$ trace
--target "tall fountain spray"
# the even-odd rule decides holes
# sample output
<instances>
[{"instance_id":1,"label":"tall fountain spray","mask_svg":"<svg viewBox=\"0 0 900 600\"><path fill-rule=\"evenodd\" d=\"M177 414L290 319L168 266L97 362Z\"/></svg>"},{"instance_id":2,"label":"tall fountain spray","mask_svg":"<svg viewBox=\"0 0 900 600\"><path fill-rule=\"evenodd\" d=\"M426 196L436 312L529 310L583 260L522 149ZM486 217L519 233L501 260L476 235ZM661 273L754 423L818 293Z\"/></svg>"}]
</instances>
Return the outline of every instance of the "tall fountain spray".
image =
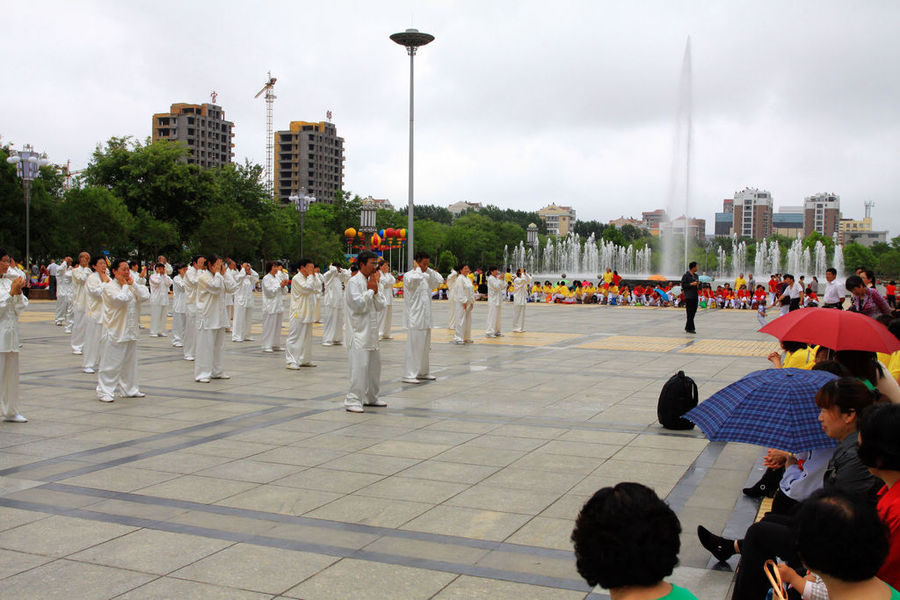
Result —
<instances>
[{"instance_id":1,"label":"tall fountain spray","mask_svg":"<svg viewBox=\"0 0 900 600\"><path fill-rule=\"evenodd\" d=\"M673 146L673 154L668 203L668 218L673 221L681 215L685 218L683 253L674 247L674 234L671 229L663 238L663 271L669 274L679 273L686 269L688 259L691 180L692 130L692 74L691 41L688 36L685 48L680 79Z\"/></svg>"}]
</instances>

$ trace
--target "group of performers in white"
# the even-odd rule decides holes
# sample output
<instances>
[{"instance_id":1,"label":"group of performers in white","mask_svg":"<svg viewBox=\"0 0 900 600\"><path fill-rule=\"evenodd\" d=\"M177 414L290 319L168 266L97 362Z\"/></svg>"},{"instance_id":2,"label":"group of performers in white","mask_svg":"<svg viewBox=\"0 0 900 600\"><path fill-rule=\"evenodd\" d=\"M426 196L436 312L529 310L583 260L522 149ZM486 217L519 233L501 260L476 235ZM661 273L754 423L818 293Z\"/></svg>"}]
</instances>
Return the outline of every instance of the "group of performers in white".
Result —
<instances>
[{"instance_id":1,"label":"group of performers in white","mask_svg":"<svg viewBox=\"0 0 900 600\"><path fill-rule=\"evenodd\" d=\"M203 384L215 379L229 379L223 362L226 333L230 332L232 342L250 342L257 284L262 291L262 332L259 340L263 353L283 352L287 370L316 366L312 359L312 324L323 322L322 346L346 345L349 355L350 387L343 404L348 412L364 412L364 406L387 406L379 397L381 369L379 340L391 339L394 278L387 263L371 251L359 253L354 274L335 263L323 273L308 259L302 259L292 279L277 261L268 263L262 280L247 262L240 265L214 255L194 257L188 265L171 265L160 255L149 276L135 263L81 253L76 264L67 256L57 268L57 303L54 322L71 334L72 353L82 357L82 372L97 375L96 395L101 402L113 402L116 395L128 398L145 397L138 384L137 351L143 302L150 306L150 337L168 337L166 318L172 316L171 346L182 349L185 360L194 362L194 379ZM432 323L431 292L445 281L430 265L430 255L421 251L415 255L414 268L403 275L404 323L407 333L402 381L411 385L434 379L429 362ZM0 366L3 377L0 404L5 421L27 422L18 411L18 316L29 302L22 292L26 280L4 251L0 250ZM463 265L449 274L450 328L455 331L454 343L471 343L472 313L475 300L469 265ZM507 284L495 267L489 274L487 337L502 337L500 315ZM524 332L524 313L531 276L521 271L514 278L513 331ZM281 341L286 299L289 295L289 325L287 339Z\"/></svg>"}]
</instances>

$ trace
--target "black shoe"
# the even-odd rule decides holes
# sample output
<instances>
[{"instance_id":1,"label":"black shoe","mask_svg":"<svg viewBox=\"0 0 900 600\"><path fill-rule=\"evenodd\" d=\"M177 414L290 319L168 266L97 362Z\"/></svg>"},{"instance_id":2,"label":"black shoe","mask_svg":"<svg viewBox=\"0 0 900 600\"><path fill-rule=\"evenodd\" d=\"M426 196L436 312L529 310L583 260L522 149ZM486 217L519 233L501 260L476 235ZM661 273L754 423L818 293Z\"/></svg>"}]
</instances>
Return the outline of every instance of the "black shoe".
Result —
<instances>
[{"instance_id":1,"label":"black shoe","mask_svg":"<svg viewBox=\"0 0 900 600\"><path fill-rule=\"evenodd\" d=\"M753 498L760 498L766 496L770 498L774 496L779 487L779 484L784 472L783 468L776 469L768 468L758 482L754 486L747 488L743 488L742 491L746 496Z\"/></svg>"},{"instance_id":2,"label":"black shoe","mask_svg":"<svg viewBox=\"0 0 900 600\"><path fill-rule=\"evenodd\" d=\"M702 526L697 526L697 534L701 545L711 553L715 558L721 562L726 562L729 558L735 554L734 547L734 540L727 539L713 534Z\"/></svg>"},{"instance_id":3,"label":"black shoe","mask_svg":"<svg viewBox=\"0 0 900 600\"><path fill-rule=\"evenodd\" d=\"M690 330L686 329L685 332L691 334L696 334L696 330Z\"/></svg>"}]
</instances>

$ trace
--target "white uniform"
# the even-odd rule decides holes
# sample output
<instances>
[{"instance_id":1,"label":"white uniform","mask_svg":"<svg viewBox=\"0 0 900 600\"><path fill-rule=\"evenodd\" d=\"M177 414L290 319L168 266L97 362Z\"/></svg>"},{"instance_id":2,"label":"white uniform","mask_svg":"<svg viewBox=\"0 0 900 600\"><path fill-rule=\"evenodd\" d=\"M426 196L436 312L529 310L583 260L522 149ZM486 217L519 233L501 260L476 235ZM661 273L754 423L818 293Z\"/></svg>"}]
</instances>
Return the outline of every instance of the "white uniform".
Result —
<instances>
[{"instance_id":1,"label":"white uniform","mask_svg":"<svg viewBox=\"0 0 900 600\"><path fill-rule=\"evenodd\" d=\"M379 327L379 335L381 339L392 339L392 317L393 287L397 279L388 272L382 272L379 281L379 292L386 307L380 312Z\"/></svg>"},{"instance_id":2,"label":"white uniform","mask_svg":"<svg viewBox=\"0 0 900 600\"><path fill-rule=\"evenodd\" d=\"M231 326L233 320L234 308L234 293L226 291L224 298L224 304L226 308L228 323L226 327L226 331L231 331L233 330ZM235 290L237 286L234 277L238 269L233 269L226 267L225 272L223 276L228 284L229 289Z\"/></svg>"},{"instance_id":3,"label":"white uniform","mask_svg":"<svg viewBox=\"0 0 900 600\"><path fill-rule=\"evenodd\" d=\"M503 278L490 275L487 278L488 294L488 310L486 332L486 337L499 337L502 335L501 330L501 310L504 293L507 287Z\"/></svg>"},{"instance_id":4,"label":"white uniform","mask_svg":"<svg viewBox=\"0 0 900 600\"><path fill-rule=\"evenodd\" d=\"M334 265L322 276L325 286L323 304L327 310L324 321L322 344L327 346L335 344L340 344L343 336L344 302L343 284L351 278L348 270L339 270Z\"/></svg>"},{"instance_id":5,"label":"white uniform","mask_svg":"<svg viewBox=\"0 0 900 600\"><path fill-rule=\"evenodd\" d=\"M184 279L178 273L173 279L173 295L172 312L173 310L172 331L172 345L175 347L183 347L184 343L186 320L186 292Z\"/></svg>"},{"instance_id":6,"label":"white uniform","mask_svg":"<svg viewBox=\"0 0 900 600\"><path fill-rule=\"evenodd\" d=\"M312 343L312 330L315 319L315 310L317 299L321 294L321 289L319 280L315 273L305 276L301 273L297 273L292 280L291 289L289 333L286 341L285 354L286 363L288 368L294 368L302 366L313 366L311 349Z\"/></svg>"},{"instance_id":7,"label":"white uniform","mask_svg":"<svg viewBox=\"0 0 900 600\"><path fill-rule=\"evenodd\" d=\"M136 311L137 297L147 301L151 296L146 287L134 285L121 285L114 279L104 285L102 292L104 337L103 352L100 362L96 392L100 401L113 402L117 387L123 397L143 397L138 387L137 348L137 341L139 334L139 316Z\"/></svg>"},{"instance_id":8,"label":"white uniform","mask_svg":"<svg viewBox=\"0 0 900 600\"><path fill-rule=\"evenodd\" d=\"M57 325L64 325L67 333L71 333L73 309L72 284L72 267L64 261L57 270L57 295L56 320Z\"/></svg>"},{"instance_id":9,"label":"white uniform","mask_svg":"<svg viewBox=\"0 0 900 600\"><path fill-rule=\"evenodd\" d=\"M4 419L10 419L18 415L19 385L19 350L18 317L29 303L23 292L14 296L10 294L12 279L4 277L0 279L0 410Z\"/></svg>"},{"instance_id":10,"label":"white uniform","mask_svg":"<svg viewBox=\"0 0 900 600\"><path fill-rule=\"evenodd\" d=\"M169 288L172 284L172 279L167 275L154 272L149 278L150 287L149 300L151 315L150 337L167 337L165 332L166 328L166 319L168 307L168 295Z\"/></svg>"},{"instance_id":11,"label":"white uniform","mask_svg":"<svg viewBox=\"0 0 900 600\"><path fill-rule=\"evenodd\" d=\"M377 404L380 388L381 364L380 360L378 327L379 313L386 307L381 295L367 288L367 280L360 272L348 280L344 296L350 331L348 341L350 380L350 388L345 398L345 407L359 408L363 404Z\"/></svg>"},{"instance_id":12,"label":"white uniform","mask_svg":"<svg viewBox=\"0 0 900 600\"><path fill-rule=\"evenodd\" d=\"M449 320L448 329L455 330L459 316L459 304L455 298L455 287L454 285L460 274L453 268L447 278L447 293L449 304Z\"/></svg>"},{"instance_id":13,"label":"white uniform","mask_svg":"<svg viewBox=\"0 0 900 600\"><path fill-rule=\"evenodd\" d=\"M85 282L92 271L89 267L83 267L79 265L72 272L73 308L73 317L71 346L74 354L83 354L83 349L86 329L87 293L85 286Z\"/></svg>"},{"instance_id":14,"label":"white uniform","mask_svg":"<svg viewBox=\"0 0 900 600\"><path fill-rule=\"evenodd\" d=\"M514 296L512 331L515 332L524 332L524 327L525 308L527 303L528 291L532 283L532 278L529 274L525 273L520 276L513 279L513 292Z\"/></svg>"},{"instance_id":15,"label":"white uniform","mask_svg":"<svg viewBox=\"0 0 900 600\"><path fill-rule=\"evenodd\" d=\"M404 325L407 330L407 344L406 348L403 380L408 383L416 382L420 379L431 379L429 359L432 321L431 290L443 284L443 278L430 267L424 273L417 265L415 269L404 274L403 284L404 288Z\"/></svg>"},{"instance_id":16,"label":"white uniform","mask_svg":"<svg viewBox=\"0 0 900 600\"><path fill-rule=\"evenodd\" d=\"M262 301L263 323L261 341L262 351L271 352L281 349L281 342L284 306L284 297L287 293L287 288L281 285L282 277L269 273L264 276L262 282Z\"/></svg>"},{"instance_id":17,"label":"white uniform","mask_svg":"<svg viewBox=\"0 0 900 600\"><path fill-rule=\"evenodd\" d=\"M131 271L131 272L134 286L140 286L147 287L147 279L140 276L140 269L136 268ZM139 329L146 329L140 322L140 316L142 313L142 306L145 301L136 296L135 305L136 303L136 313L138 316Z\"/></svg>"},{"instance_id":18,"label":"white uniform","mask_svg":"<svg viewBox=\"0 0 900 600\"><path fill-rule=\"evenodd\" d=\"M455 326L455 343L461 344L472 341L471 329L472 313L475 301L474 294L474 289L471 281L466 276L460 275L454 280L453 287L452 302L456 304L457 308L457 318Z\"/></svg>"},{"instance_id":19,"label":"white uniform","mask_svg":"<svg viewBox=\"0 0 900 600\"><path fill-rule=\"evenodd\" d=\"M227 288L226 280L221 273L212 274L207 268L197 273L197 331L194 372L196 381L207 382L210 378L223 379L229 378L224 371L224 348L225 330L228 324L228 317L224 302L224 298Z\"/></svg>"},{"instance_id":20,"label":"white uniform","mask_svg":"<svg viewBox=\"0 0 900 600\"><path fill-rule=\"evenodd\" d=\"M239 269L233 277L236 287L234 295L234 321L232 329L232 342L252 341L251 330L255 300L253 292L259 280L259 276L257 272L251 269L249 274L243 269Z\"/></svg>"},{"instance_id":21,"label":"white uniform","mask_svg":"<svg viewBox=\"0 0 900 600\"><path fill-rule=\"evenodd\" d=\"M323 300L324 288L324 276L319 272L314 273L320 291L319 295L315 296L315 323L321 323L321 309Z\"/></svg>"},{"instance_id":22,"label":"white uniform","mask_svg":"<svg viewBox=\"0 0 900 600\"><path fill-rule=\"evenodd\" d=\"M83 361L83 371L87 373L94 373L99 366L103 333L103 308L102 291L105 284L101 279L99 273L93 272L88 277L85 284L87 308L85 314L85 335Z\"/></svg>"}]
</instances>

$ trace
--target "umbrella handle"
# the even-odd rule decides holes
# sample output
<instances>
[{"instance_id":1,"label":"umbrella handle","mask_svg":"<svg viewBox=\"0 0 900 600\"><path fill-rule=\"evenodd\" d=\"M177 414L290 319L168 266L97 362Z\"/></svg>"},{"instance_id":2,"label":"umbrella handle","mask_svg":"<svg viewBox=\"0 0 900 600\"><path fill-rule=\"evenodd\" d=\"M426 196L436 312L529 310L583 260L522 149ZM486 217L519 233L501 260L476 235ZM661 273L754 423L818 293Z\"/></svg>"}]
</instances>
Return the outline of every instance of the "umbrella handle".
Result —
<instances>
[{"instance_id":1,"label":"umbrella handle","mask_svg":"<svg viewBox=\"0 0 900 600\"><path fill-rule=\"evenodd\" d=\"M772 586L773 593L772 600L787 600L787 597L784 591L783 583L775 562L769 558L764 565L764 571Z\"/></svg>"}]
</instances>

